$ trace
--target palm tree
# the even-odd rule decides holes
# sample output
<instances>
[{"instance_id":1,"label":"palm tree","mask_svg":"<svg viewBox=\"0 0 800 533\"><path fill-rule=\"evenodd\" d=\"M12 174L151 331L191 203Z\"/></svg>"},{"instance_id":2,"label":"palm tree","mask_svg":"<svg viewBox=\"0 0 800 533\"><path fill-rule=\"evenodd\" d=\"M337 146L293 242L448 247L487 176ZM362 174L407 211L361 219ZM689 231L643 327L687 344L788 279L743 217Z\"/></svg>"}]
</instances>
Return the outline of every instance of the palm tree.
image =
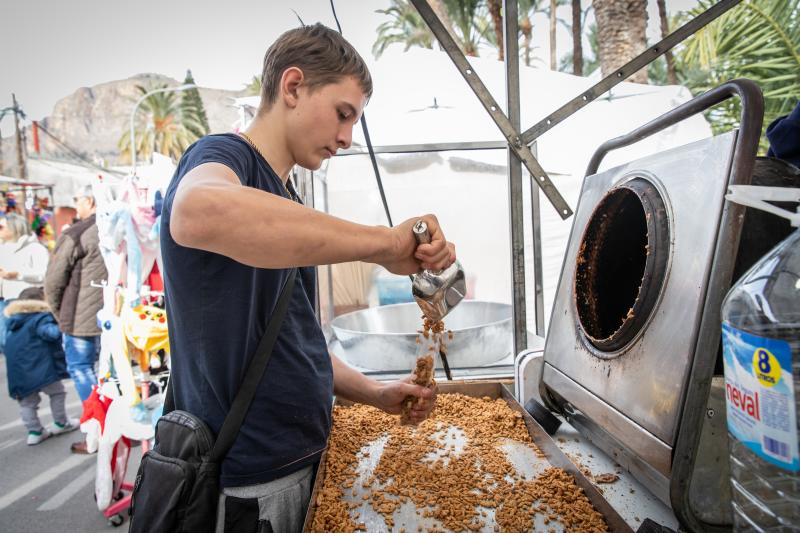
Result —
<instances>
[{"instance_id":1,"label":"palm tree","mask_svg":"<svg viewBox=\"0 0 800 533\"><path fill-rule=\"evenodd\" d=\"M495 37L495 42L498 49L498 59L503 62L504 59L503 20L501 12L502 10L502 0L488 0L488 9L493 25Z\"/></svg>"},{"instance_id":2,"label":"palm tree","mask_svg":"<svg viewBox=\"0 0 800 533\"><path fill-rule=\"evenodd\" d=\"M466 55L477 56L479 45L486 44L498 50L498 58L502 61L504 52L502 0L429 0L431 7L455 41ZM381 24L378 28L378 37L373 46L373 54L378 58L390 44L403 43L406 51L413 46L431 48L435 39L422 18L408 0L391 0L391 7L376 12L388 15L393 19ZM522 45L520 54L526 66L530 66L532 58L532 24L531 20L534 14L548 12L539 6L543 0L518 0L519 28L522 37ZM557 5L565 5L569 0L554 0ZM571 28L564 20L557 17L557 21ZM550 48L555 51L555 45Z\"/></svg>"},{"instance_id":3,"label":"palm tree","mask_svg":"<svg viewBox=\"0 0 800 533\"><path fill-rule=\"evenodd\" d=\"M660 26L662 39L670 33L669 26L668 15L666 7L666 0L657 0L658 12L659 10ZM671 50L667 50L664 55L666 63L667 80L670 85L676 85L678 84L673 55Z\"/></svg>"},{"instance_id":4,"label":"palm tree","mask_svg":"<svg viewBox=\"0 0 800 533\"><path fill-rule=\"evenodd\" d=\"M390 44L403 43L406 51L413 46L432 48L435 38L423 19L408 0L391 0L391 7L376 12L391 16L391 20L382 23L378 28L378 36L372 50L376 58L380 56ZM482 33L481 16L482 0L432 0L431 6L459 47L466 55L477 56Z\"/></svg>"},{"instance_id":5,"label":"palm tree","mask_svg":"<svg viewBox=\"0 0 800 533\"><path fill-rule=\"evenodd\" d=\"M583 62L582 39L582 15L581 0L572 0L572 28L573 50L573 74L579 76L583 76Z\"/></svg>"},{"instance_id":6,"label":"palm tree","mask_svg":"<svg viewBox=\"0 0 800 533\"><path fill-rule=\"evenodd\" d=\"M550 70L556 70L557 66L556 32L557 30L557 8L559 3L558 0L550 0L549 5L549 37L550 59Z\"/></svg>"},{"instance_id":7,"label":"palm tree","mask_svg":"<svg viewBox=\"0 0 800 533\"><path fill-rule=\"evenodd\" d=\"M598 28L599 44L599 56L603 77L608 75L632 59L646 48L647 0L593 0L593 5ZM630 81L641 83L647 83L647 72L646 67L629 77Z\"/></svg>"},{"instance_id":8,"label":"palm tree","mask_svg":"<svg viewBox=\"0 0 800 533\"><path fill-rule=\"evenodd\" d=\"M765 126L779 116L789 113L797 102L800 91L800 0L746 0L686 40L676 54L679 69L686 85L696 94L705 91L733 78L746 77L756 82L763 89L765 104ZM740 113L739 100L729 99L723 104L712 109L708 115L715 132L729 130L738 124ZM697 15L715 3L710 0L701 0L696 8L681 15L679 20L684 21ZM761 148L766 149L767 141L762 136Z\"/></svg>"},{"instance_id":9,"label":"palm tree","mask_svg":"<svg viewBox=\"0 0 800 533\"><path fill-rule=\"evenodd\" d=\"M182 92L181 96L180 109L182 121L186 127L194 137L199 138L210 133L210 128L207 116L201 96L196 86ZM197 85L192 75L191 70L187 70L186 76L184 80L184 85Z\"/></svg>"},{"instance_id":10,"label":"palm tree","mask_svg":"<svg viewBox=\"0 0 800 533\"><path fill-rule=\"evenodd\" d=\"M257 96L261 94L262 84L261 77L253 74L251 81L245 85L244 90L247 96Z\"/></svg>"},{"instance_id":11,"label":"palm tree","mask_svg":"<svg viewBox=\"0 0 800 533\"><path fill-rule=\"evenodd\" d=\"M522 35L523 43L521 51L522 58L526 66L530 66L532 49L531 45L532 39L532 29L533 27L531 19L532 15L537 11L539 0L521 0L518 2L519 26L519 30Z\"/></svg>"},{"instance_id":12,"label":"palm tree","mask_svg":"<svg viewBox=\"0 0 800 533\"><path fill-rule=\"evenodd\" d=\"M590 47L588 51L584 54L582 59L583 75L589 76L600 66L598 57L599 53L598 35L596 22L588 26L586 34L589 42ZM559 70L563 72L569 72L570 65L574 67L573 52L570 52L561 58ZM585 16L581 19L585 22Z\"/></svg>"},{"instance_id":13,"label":"palm tree","mask_svg":"<svg viewBox=\"0 0 800 533\"><path fill-rule=\"evenodd\" d=\"M186 124L190 124L197 129L203 127L192 122L192 117L183 117L181 113L179 96L174 92L164 92L150 95L141 104L136 116L137 124L134 135L134 142L137 155L137 159L145 160L149 158L154 151L168 156L177 161L186 149L198 137L189 131ZM127 123L123 134L118 142L118 146L124 159L131 160L130 141L130 135ZM136 89L143 95L155 89L166 88L167 83L159 86L146 88L137 84Z\"/></svg>"},{"instance_id":14,"label":"palm tree","mask_svg":"<svg viewBox=\"0 0 800 533\"><path fill-rule=\"evenodd\" d=\"M476 21L481 5L481 0L444 0L445 6L453 22L453 26L456 32L460 47L466 55L478 57L478 47L481 37Z\"/></svg>"},{"instance_id":15,"label":"palm tree","mask_svg":"<svg viewBox=\"0 0 800 533\"><path fill-rule=\"evenodd\" d=\"M403 43L406 51L413 46L418 46L431 49L435 38L422 17L408 0L391 0L391 6L383 10L379 10L375 12L390 16L391 20L384 22L378 26L377 31L378 37L373 45L372 52L376 58L381 56L388 46L395 43Z\"/></svg>"},{"instance_id":16,"label":"palm tree","mask_svg":"<svg viewBox=\"0 0 800 533\"><path fill-rule=\"evenodd\" d=\"M437 16L448 33L452 37L454 41L458 41L453 29L453 24L444 1L445 0L428 0L428 2L434 12Z\"/></svg>"},{"instance_id":17,"label":"palm tree","mask_svg":"<svg viewBox=\"0 0 800 533\"><path fill-rule=\"evenodd\" d=\"M520 16L519 25L520 31L523 36L523 57L527 66L530 66L530 55L531 49L530 45L532 33L532 26L531 17L537 13L547 13L549 18L549 34L550 66L551 70L556 70L558 66L557 50L556 43L556 35L557 23L560 22L570 29L572 28L566 21L557 17L557 7L564 5L570 0L549 0L547 8L541 8L540 5L541 0L529 0L525 1L521 0L519 3L519 10Z\"/></svg>"},{"instance_id":18,"label":"palm tree","mask_svg":"<svg viewBox=\"0 0 800 533\"><path fill-rule=\"evenodd\" d=\"M532 17L537 13L543 12L539 6L541 0L518 0L518 24L519 32L522 36L522 45L520 48L520 56L526 66L530 66L532 57ZM494 33L482 32L486 43L499 49L499 53L498 59L503 60L504 46L502 37L503 33L503 23L502 12L495 12L490 4L489 9L489 13L494 29ZM497 4L502 4L498 0Z\"/></svg>"}]
</instances>

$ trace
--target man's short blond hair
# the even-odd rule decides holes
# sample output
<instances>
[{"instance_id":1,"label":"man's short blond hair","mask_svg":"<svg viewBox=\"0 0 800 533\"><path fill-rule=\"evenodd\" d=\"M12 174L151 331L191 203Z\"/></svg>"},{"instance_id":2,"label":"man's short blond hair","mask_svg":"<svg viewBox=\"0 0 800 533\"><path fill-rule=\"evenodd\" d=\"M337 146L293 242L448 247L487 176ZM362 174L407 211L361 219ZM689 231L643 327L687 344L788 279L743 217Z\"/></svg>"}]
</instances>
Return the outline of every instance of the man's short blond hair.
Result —
<instances>
[{"instance_id":1,"label":"man's short blond hair","mask_svg":"<svg viewBox=\"0 0 800 533\"><path fill-rule=\"evenodd\" d=\"M327 84L336 83L346 76L355 77L367 99L371 96L373 90L371 77L365 62L352 45L337 32L319 23L309 26L305 26L284 32L269 48L264 58L261 82L261 109L269 109L277 99L281 77L287 68L296 67L303 71L304 77L304 85L312 91Z\"/></svg>"}]
</instances>

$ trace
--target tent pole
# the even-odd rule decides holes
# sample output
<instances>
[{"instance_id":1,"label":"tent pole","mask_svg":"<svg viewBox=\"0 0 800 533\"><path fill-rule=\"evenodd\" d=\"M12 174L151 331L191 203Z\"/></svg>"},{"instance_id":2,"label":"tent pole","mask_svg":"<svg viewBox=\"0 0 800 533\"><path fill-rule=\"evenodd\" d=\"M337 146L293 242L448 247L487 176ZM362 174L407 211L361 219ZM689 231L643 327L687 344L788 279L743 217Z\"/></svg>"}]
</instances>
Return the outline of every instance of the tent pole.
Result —
<instances>
[{"instance_id":1,"label":"tent pole","mask_svg":"<svg viewBox=\"0 0 800 533\"><path fill-rule=\"evenodd\" d=\"M525 280L525 247L523 213L522 161L519 155L509 146L507 150L508 156L509 202L511 253L511 270L513 287L512 304L512 316L514 339L514 355L518 354L527 348L527 324ZM520 130L520 100L518 32L517 0L503 0L505 60L507 113L511 125L516 132Z\"/></svg>"}]
</instances>

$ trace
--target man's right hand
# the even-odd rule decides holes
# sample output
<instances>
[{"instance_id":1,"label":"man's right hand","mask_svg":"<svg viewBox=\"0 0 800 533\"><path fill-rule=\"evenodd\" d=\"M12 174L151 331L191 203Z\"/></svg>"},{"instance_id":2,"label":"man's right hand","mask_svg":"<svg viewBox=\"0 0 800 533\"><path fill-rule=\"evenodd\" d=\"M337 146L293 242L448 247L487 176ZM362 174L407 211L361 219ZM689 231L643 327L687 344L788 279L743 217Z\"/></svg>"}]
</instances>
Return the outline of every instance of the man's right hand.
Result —
<instances>
[{"instance_id":1,"label":"man's right hand","mask_svg":"<svg viewBox=\"0 0 800 533\"><path fill-rule=\"evenodd\" d=\"M414 274L422 269L441 270L451 265L456 259L455 246L451 243L447 242L436 217L430 214L409 219L391 229L390 233L392 241L391 251L388 257L378 262L392 273L400 275ZM426 222L431 238L431 242L427 244L417 245L412 229L415 223L421 219Z\"/></svg>"}]
</instances>

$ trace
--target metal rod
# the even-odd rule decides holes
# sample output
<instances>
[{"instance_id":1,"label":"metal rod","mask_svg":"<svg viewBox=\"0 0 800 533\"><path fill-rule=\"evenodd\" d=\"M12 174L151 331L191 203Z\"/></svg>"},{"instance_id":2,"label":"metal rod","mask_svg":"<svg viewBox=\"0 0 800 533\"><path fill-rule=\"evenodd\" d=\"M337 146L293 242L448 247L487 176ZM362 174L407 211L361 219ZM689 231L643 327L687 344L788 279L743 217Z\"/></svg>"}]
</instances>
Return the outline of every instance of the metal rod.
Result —
<instances>
[{"instance_id":1,"label":"metal rod","mask_svg":"<svg viewBox=\"0 0 800 533\"><path fill-rule=\"evenodd\" d=\"M742 99L742 113L740 125L740 134L736 144L734 168L741 168L740 172L752 174L756 149L745 150L742 146L741 138L747 135L760 135L761 124L763 120L763 98L757 85L749 79L736 79L725 83L700 95L676 108L625 135L606 141L594 152L586 171L587 176L596 173L602 160L608 152L630 145L671 126L691 116L701 112L735 95Z\"/></svg>"},{"instance_id":2,"label":"metal rod","mask_svg":"<svg viewBox=\"0 0 800 533\"><path fill-rule=\"evenodd\" d=\"M365 114L362 113L361 119L361 123L370 157L374 173L382 202L389 226L393 228L393 224L388 205L379 170L370 138L366 121Z\"/></svg>"},{"instance_id":3,"label":"metal rod","mask_svg":"<svg viewBox=\"0 0 800 533\"><path fill-rule=\"evenodd\" d=\"M722 302L731 285L746 207L730 202L724 202L708 285L691 372L681 415L681 423L674 450L676 451L672 468L670 490L671 505L680 521L690 530L714 530L708 528L689 502L689 482L695 469L696 451L700 444L700 436L719 347ZM736 140L728 185L749 184L752 177L763 122L764 102L760 87L750 80L738 79L726 83L703 94L694 100L701 100L707 108L733 96L738 96L741 100L740 126ZM698 113L704 109L693 109Z\"/></svg>"},{"instance_id":4,"label":"metal rod","mask_svg":"<svg viewBox=\"0 0 800 533\"><path fill-rule=\"evenodd\" d=\"M440 357L446 377L448 381L452 381L452 375L445 351L441 347L440 343L439 353Z\"/></svg>"},{"instance_id":5,"label":"metal rod","mask_svg":"<svg viewBox=\"0 0 800 533\"><path fill-rule=\"evenodd\" d=\"M12 97L14 118L16 146L17 164L17 176L19 179L24 181L27 177L25 162L23 154L23 145L22 136L20 128L20 115L22 114L18 104L14 93L12 93ZM21 204L23 210L25 207L25 194L23 189L22 193Z\"/></svg>"},{"instance_id":6,"label":"metal rod","mask_svg":"<svg viewBox=\"0 0 800 533\"><path fill-rule=\"evenodd\" d=\"M391 153L409 153L432 152L457 151L489 150L496 149L506 149L509 144L505 141L478 141L474 142L432 143L401 145L395 145L373 146L374 154ZM356 146L343 150L339 150L334 157L369 154L367 146Z\"/></svg>"},{"instance_id":7,"label":"metal rod","mask_svg":"<svg viewBox=\"0 0 800 533\"><path fill-rule=\"evenodd\" d=\"M560 216L565 219L572 215L572 211L539 163L534 157L526 144L522 142L518 129L513 127L507 116L503 112L455 42L434 12L426 0L410 0L460 72L502 133L508 142L509 146L520 159L531 174L535 176L539 185ZM516 43L517 39L515 34L512 40Z\"/></svg>"},{"instance_id":8,"label":"metal rod","mask_svg":"<svg viewBox=\"0 0 800 533\"><path fill-rule=\"evenodd\" d=\"M328 303L328 314L329 321L332 321L335 316L335 308L333 284L333 280L332 265L326 265L327 283L328 283L326 296ZM327 169L325 175L325 180L320 180L322 185L322 193L324 204L324 211L326 214L330 214L329 201L329 195L327 177Z\"/></svg>"},{"instance_id":9,"label":"metal rod","mask_svg":"<svg viewBox=\"0 0 800 533\"><path fill-rule=\"evenodd\" d=\"M532 176L530 180L531 204L532 244L532 250L534 285L534 300L535 326L536 334L541 337L545 337L544 314L544 301L542 261L542 244L540 210L539 188ZM536 155L537 149L537 144L535 141L531 147L534 154Z\"/></svg>"},{"instance_id":10,"label":"metal rod","mask_svg":"<svg viewBox=\"0 0 800 533\"><path fill-rule=\"evenodd\" d=\"M309 181L310 196L305 203L314 209L316 204L315 195L315 171L302 168L302 174L304 177L304 182ZM317 269L317 275L315 279L316 284L315 297L315 315L319 323L322 324L321 315L321 293L319 285L319 272Z\"/></svg>"},{"instance_id":11,"label":"metal rod","mask_svg":"<svg viewBox=\"0 0 800 533\"><path fill-rule=\"evenodd\" d=\"M679 28L654 45L650 47L630 61L575 98L521 134L523 144L528 145L547 131L621 82L648 64L741 2L743 0L722 0Z\"/></svg>"},{"instance_id":12,"label":"metal rod","mask_svg":"<svg viewBox=\"0 0 800 533\"><path fill-rule=\"evenodd\" d=\"M525 248L523 206L523 188L521 159L509 145L508 150L508 189L510 225L512 284L513 282L512 316L514 343L514 354L518 354L527 348L527 324L525 278ZM518 131L520 126L519 56L517 34L517 0L504 0L503 5L506 89L508 120L514 131Z\"/></svg>"}]
</instances>

